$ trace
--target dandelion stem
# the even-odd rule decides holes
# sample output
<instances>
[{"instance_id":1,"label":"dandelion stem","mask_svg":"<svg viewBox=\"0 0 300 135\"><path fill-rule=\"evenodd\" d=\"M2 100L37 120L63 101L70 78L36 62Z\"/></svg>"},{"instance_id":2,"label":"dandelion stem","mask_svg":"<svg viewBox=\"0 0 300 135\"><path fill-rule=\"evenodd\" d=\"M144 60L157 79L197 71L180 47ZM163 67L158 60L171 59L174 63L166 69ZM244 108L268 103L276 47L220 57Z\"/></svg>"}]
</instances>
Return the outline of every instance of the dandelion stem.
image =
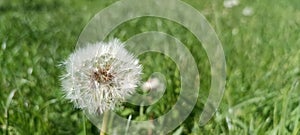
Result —
<instances>
[{"instance_id":1,"label":"dandelion stem","mask_svg":"<svg viewBox=\"0 0 300 135\"><path fill-rule=\"evenodd\" d=\"M105 135L106 127L108 123L108 112L104 112L103 120L101 129L100 134L101 135Z\"/></svg>"}]
</instances>

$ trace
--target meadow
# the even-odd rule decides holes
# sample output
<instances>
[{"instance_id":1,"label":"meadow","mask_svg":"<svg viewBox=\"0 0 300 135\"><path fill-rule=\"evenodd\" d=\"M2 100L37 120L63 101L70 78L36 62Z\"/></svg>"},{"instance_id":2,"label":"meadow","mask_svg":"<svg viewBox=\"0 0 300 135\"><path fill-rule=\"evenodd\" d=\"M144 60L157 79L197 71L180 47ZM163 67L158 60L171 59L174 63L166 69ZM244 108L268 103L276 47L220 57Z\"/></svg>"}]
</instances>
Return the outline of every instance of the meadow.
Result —
<instances>
[{"instance_id":1,"label":"meadow","mask_svg":"<svg viewBox=\"0 0 300 135\"><path fill-rule=\"evenodd\" d=\"M204 126L198 126L199 117L210 88L210 65L205 51L194 35L184 27L166 19L151 17L144 17L132 20L120 25L110 33L107 39L114 37L124 41L136 34L147 31L159 31L170 34L178 39L188 47L196 61L200 74L200 96L194 109L188 118L178 127L170 133L175 135L184 134L196 135L203 134L235 134L239 135L248 134L260 135L265 134L282 135L289 134L300 135L300 0L240 0L238 4L232 7L227 7L222 0L184 0L204 15L215 30L222 43L226 59L226 70L227 74L225 92L221 103L213 118ZM98 129L87 119L82 111L74 108L73 104L64 98L59 77L64 73L64 69L58 65L66 59L75 50L75 46L80 33L88 22L97 12L115 2L117 0L89 0L83 1L63 0L1 0L0 5L0 129L0 134L58 134L77 134L82 135L89 134L99 134ZM122 116L132 115L133 119L146 120L153 116L158 117L168 111L176 101L180 88L180 75L173 61L161 54L155 53L146 53L138 57L144 68L142 77L144 81L154 72L159 72L163 74L168 82L165 95L158 103L142 109L126 103L126 111L117 112Z\"/></svg>"}]
</instances>

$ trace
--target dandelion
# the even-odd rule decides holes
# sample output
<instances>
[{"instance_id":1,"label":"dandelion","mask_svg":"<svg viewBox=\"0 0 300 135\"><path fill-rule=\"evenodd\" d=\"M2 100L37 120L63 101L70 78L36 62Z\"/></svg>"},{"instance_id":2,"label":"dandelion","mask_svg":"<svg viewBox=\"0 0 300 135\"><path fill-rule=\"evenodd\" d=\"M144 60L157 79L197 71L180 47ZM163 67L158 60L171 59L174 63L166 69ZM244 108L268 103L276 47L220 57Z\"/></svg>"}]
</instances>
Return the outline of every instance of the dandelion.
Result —
<instances>
[{"instance_id":1,"label":"dandelion","mask_svg":"<svg viewBox=\"0 0 300 135\"><path fill-rule=\"evenodd\" d=\"M253 13L253 9L250 7L245 7L242 12L243 15L246 16L251 16Z\"/></svg>"},{"instance_id":2,"label":"dandelion","mask_svg":"<svg viewBox=\"0 0 300 135\"><path fill-rule=\"evenodd\" d=\"M65 96L69 100L74 103L75 107L85 110L91 114L100 114L108 110L112 110L128 96L134 92L140 80L140 76L142 68L138 63L138 59L136 58L125 49L123 44L117 40L114 40L107 43L101 42L93 44L89 44L85 47L77 50L72 54L69 57L64 64L66 69L66 73L62 79L62 85Z\"/></svg>"},{"instance_id":3,"label":"dandelion","mask_svg":"<svg viewBox=\"0 0 300 135\"><path fill-rule=\"evenodd\" d=\"M147 91L157 89L160 83L158 79L156 78L152 78L150 79L142 85L142 89L145 91Z\"/></svg>"},{"instance_id":4,"label":"dandelion","mask_svg":"<svg viewBox=\"0 0 300 135\"><path fill-rule=\"evenodd\" d=\"M231 8L235 6L239 5L239 0L224 0L224 3L223 4L225 8Z\"/></svg>"},{"instance_id":5,"label":"dandelion","mask_svg":"<svg viewBox=\"0 0 300 135\"><path fill-rule=\"evenodd\" d=\"M239 29L238 28L234 28L233 30L232 28L232 35L237 35L239 33Z\"/></svg>"}]
</instances>

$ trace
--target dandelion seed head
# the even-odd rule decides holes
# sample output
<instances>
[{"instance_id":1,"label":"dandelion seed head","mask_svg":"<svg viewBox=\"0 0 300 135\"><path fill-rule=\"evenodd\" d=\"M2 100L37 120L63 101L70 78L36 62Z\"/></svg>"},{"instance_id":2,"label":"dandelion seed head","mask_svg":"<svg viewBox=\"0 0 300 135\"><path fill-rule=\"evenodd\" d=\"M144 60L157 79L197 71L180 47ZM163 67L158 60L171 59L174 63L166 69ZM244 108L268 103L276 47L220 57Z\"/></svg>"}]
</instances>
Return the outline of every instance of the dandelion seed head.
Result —
<instances>
[{"instance_id":1,"label":"dandelion seed head","mask_svg":"<svg viewBox=\"0 0 300 135\"><path fill-rule=\"evenodd\" d=\"M238 5L239 5L239 0L224 0L223 4L225 8L232 8Z\"/></svg>"},{"instance_id":2,"label":"dandelion seed head","mask_svg":"<svg viewBox=\"0 0 300 135\"><path fill-rule=\"evenodd\" d=\"M143 82L142 89L145 91L154 90L158 89L161 84L159 83L161 83L159 79L157 78L150 78L149 80L144 83Z\"/></svg>"},{"instance_id":3,"label":"dandelion seed head","mask_svg":"<svg viewBox=\"0 0 300 135\"><path fill-rule=\"evenodd\" d=\"M115 108L115 106L121 102L128 96L134 92L140 80L140 76L142 68L137 59L125 49L123 44L117 40L114 40L107 43L101 42L94 44L90 44L83 48L77 50L68 58L64 64L66 69L66 73L62 79L63 90L67 99L71 100L74 104L76 108L84 109L85 110L92 114L99 114L105 111L110 110Z\"/></svg>"},{"instance_id":4,"label":"dandelion seed head","mask_svg":"<svg viewBox=\"0 0 300 135\"><path fill-rule=\"evenodd\" d=\"M246 16L251 16L253 13L253 8L249 7L245 7L242 12L243 15Z\"/></svg>"}]
</instances>

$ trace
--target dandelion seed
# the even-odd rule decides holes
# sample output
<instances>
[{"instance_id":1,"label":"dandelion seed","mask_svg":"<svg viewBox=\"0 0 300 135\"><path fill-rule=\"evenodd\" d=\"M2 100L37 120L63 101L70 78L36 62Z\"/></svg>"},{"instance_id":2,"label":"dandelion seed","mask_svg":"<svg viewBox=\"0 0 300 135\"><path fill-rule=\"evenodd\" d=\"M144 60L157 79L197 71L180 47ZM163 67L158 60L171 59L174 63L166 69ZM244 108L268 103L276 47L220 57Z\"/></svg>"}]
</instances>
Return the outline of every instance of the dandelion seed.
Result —
<instances>
[{"instance_id":1,"label":"dandelion seed","mask_svg":"<svg viewBox=\"0 0 300 135\"><path fill-rule=\"evenodd\" d=\"M142 68L138 63L138 59L136 58L125 49L123 44L117 40L112 41L107 43L100 42L95 44L91 44L87 45L87 47L76 50L65 62L64 64L66 68L66 74L63 76L62 81L63 90L67 99L71 100L74 104L76 108L83 109L87 111L91 114L100 114L108 110L114 109L116 105L123 101L128 96L134 92L140 80L140 76Z\"/></svg>"}]
</instances>

